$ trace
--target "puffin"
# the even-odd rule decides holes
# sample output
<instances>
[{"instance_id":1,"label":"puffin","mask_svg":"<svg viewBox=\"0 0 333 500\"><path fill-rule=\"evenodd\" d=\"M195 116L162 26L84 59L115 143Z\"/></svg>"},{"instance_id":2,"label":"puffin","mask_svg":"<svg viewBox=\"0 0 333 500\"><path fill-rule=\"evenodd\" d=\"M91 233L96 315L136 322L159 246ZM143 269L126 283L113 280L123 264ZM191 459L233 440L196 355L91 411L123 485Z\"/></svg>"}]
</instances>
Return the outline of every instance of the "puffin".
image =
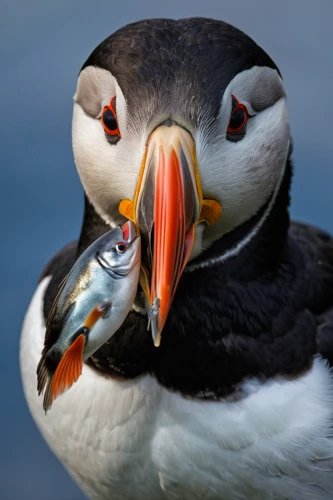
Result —
<instances>
[{"instance_id":1,"label":"puffin","mask_svg":"<svg viewBox=\"0 0 333 500\"><path fill-rule=\"evenodd\" d=\"M85 193L84 215L80 237L58 252L44 269L25 318L20 342L20 364L24 392L31 414L48 445L91 500L218 500L294 500L333 499L333 242L328 234L312 226L290 221L288 209L292 169L292 145L284 85L280 71L266 52L244 33L223 21L203 18L145 20L124 26L98 45L81 68L75 93L72 131L74 159ZM36 369L44 343L46 321L60 284L78 258L98 237L131 219L142 236L142 260L140 281L133 305L120 330L85 362L80 380L56 401L46 416L36 389Z\"/></svg>"}]
</instances>

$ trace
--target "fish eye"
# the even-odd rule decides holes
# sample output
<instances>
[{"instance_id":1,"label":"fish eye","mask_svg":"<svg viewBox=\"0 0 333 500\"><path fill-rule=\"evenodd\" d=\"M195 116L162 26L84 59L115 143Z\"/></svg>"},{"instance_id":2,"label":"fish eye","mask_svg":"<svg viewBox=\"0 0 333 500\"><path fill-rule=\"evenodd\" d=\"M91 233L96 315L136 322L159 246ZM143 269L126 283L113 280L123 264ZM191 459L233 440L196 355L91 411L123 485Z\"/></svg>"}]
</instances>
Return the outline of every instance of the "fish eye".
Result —
<instances>
[{"instance_id":1,"label":"fish eye","mask_svg":"<svg viewBox=\"0 0 333 500\"><path fill-rule=\"evenodd\" d=\"M127 245L126 244L122 242L118 242L115 246L115 248L117 252L117 253L121 254L125 253L126 249L127 249Z\"/></svg>"}]
</instances>

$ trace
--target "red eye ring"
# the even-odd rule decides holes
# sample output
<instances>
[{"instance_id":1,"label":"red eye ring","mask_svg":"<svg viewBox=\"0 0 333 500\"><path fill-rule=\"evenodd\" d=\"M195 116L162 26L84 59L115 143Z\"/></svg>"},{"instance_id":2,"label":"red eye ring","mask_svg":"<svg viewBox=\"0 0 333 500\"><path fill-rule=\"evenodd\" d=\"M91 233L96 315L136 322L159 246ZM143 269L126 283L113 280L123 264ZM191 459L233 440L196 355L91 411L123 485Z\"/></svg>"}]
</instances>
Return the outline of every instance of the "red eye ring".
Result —
<instances>
[{"instance_id":1,"label":"red eye ring","mask_svg":"<svg viewBox=\"0 0 333 500\"><path fill-rule=\"evenodd\" d=\"M248 111L245 105L239 103L238 99L233 95L232 94L232 99L236 102L236 106L232 110L227 130L227 134L234 134L239 132L243 129L247 122L249 116ZM232 124L232 118L235 123L236 120L237 126L233 125ZM237 121L237 117L238 119L238 124ZM241 113L238 112L241 111Z\"/></svg>"},{"instance_id":2,"label":"red eye ring","mask_svg":"<svg viewBox=\"0 0 333 500\"><path fill-rule=\"evenodd\" d=\"M121 137L121 136L118 124L116 112L114 107L114 103L116 98L115 95L111 100L109 105L104 107L101 114L101 122L104 129L106 133L112 136L117 136ZM105 119L105 113L108 112L109 126L106 124ZM111 128L112 121L114 126Z\"/></svg>"}]
</instances>

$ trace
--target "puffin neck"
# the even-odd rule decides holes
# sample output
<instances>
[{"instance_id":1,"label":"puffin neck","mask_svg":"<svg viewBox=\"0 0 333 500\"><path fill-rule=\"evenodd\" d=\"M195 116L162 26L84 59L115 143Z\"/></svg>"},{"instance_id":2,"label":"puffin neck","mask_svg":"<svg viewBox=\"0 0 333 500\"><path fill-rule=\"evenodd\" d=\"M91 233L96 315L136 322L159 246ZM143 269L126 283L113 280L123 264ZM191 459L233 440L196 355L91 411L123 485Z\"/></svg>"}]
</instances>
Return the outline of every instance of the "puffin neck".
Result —
<instances>
[{"instance_id":1,"label":"puffin neck","mask_svg":"<svg viewBox=\"0 0 333 500\"><path fill-rule=\"evenodd\" d=\"M86 194L85 195L85 199L84 214L81 232L77 247L77 258L97 239L104 234L110 230L111 228L97 213L94 207L90 202Z\"/></svg>"},{"instance_id":2,"label":"puffin neck","mask_svg":"<svg viewBox=\"0 0 333 500\"><path fill-rule=\"evenodd\" d=\"M290 200L289 192L292 174L292 167L289 152L285 168L280 182L276 192L271 195L267 201L252 218L223 236L201 255L189 263L185 271L190 272L201 269L225 265L230 269L237 267L242 267L242 262L252 263L256 275L269 271L273 271L279 264L286 240L290 221L288 209Z\"/></svg>"}]
</instances>

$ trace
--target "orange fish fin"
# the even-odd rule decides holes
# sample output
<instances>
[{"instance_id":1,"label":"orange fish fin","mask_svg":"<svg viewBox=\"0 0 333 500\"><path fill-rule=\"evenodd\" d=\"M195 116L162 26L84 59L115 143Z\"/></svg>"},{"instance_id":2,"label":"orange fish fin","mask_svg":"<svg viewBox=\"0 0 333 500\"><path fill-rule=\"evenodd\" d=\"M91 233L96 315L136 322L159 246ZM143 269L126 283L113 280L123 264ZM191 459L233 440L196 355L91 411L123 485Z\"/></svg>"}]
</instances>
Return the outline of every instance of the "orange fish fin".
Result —
<instances>
[{"instance_id":1,"label":"orange fish fin","mask_svg":"<svg viewBox=\"0 0 333 500\"><path fill-rule=\"evenodd\" d=\"M104 311L98 308L100 307L96 306L89 314L86 319L84 323L84 327L91 329L96 323L104 314Z\"/></svg>"},{"instance_id":2,"label":"orange fish fin","mask_svg":"<svg viewBox=\"0 0 333 500\"><path fill-rule=\"evenodd\" d=\"M83 361L83 353L85 342L85 336L81 333L70 346L64 354L55 371L55 372L49 380L44 397L44 409L47 411L56 397L64 392L72 386L78 379L82 373Z\"/></svg>"},{"instance_id":3,"label":"orange fish fin","mask_svg":"<svg viewBox=\"0 0 333 500\"><path fill-rule=\"evenodd\" d=\"M111 301L103 301L95 307L94 307L86 318L83 326L89 329L91 329L101 317L105 318L109 316L112 303Z\"/></svg>"}]
</instances>

